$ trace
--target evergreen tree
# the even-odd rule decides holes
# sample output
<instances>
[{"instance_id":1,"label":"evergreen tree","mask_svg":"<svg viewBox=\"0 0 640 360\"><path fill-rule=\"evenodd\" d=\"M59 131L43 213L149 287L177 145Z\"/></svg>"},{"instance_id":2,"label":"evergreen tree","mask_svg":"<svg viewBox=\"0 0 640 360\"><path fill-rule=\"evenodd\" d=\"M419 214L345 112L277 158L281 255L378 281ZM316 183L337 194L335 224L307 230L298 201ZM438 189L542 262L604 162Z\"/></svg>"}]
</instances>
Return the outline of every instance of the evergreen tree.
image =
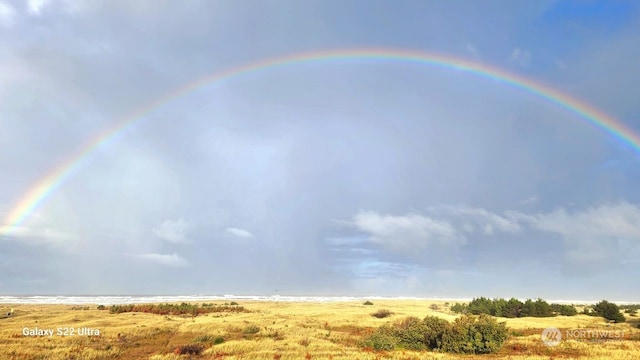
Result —
<instances>
[{"instance_id":1,"label":"evergreen tree","mask_svg":"<svg viewBox=\"0 0 640 360\"><path fill-rule=\"evenodd\" d=\"M619 308L616 304L603 300L593 306L593 311L596 316L600 316L608 320L612 320L617 323L625 322L624 315L620 312Z\"/></svg>"}]
</instances>

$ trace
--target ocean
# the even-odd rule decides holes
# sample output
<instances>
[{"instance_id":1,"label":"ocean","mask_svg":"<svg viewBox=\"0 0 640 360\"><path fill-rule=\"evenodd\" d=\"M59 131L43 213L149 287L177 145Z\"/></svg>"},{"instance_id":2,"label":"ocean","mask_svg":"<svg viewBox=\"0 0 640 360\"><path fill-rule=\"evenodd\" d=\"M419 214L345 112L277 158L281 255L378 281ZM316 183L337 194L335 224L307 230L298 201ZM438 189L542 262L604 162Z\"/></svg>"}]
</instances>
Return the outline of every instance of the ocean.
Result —
<instances>
[{"instance_id":1,"label":"ocean","mask_svg":"<svg viewBox=\"0 0 640 360\"><path fill-rule=\"evenodd\" d=\"M359 302L367 300L431 300L455 302L468 302L472 298L402 297L358 296L293 296L277 295L263 296L257 295L253 296L245 295L112 295L82 296L50 295L7 296L0 295L0 303L5 304L58 304L79 305L86 304L105 305L147 303L202 302L213 301L259 301L282 302L309 302L316 303L339 302ZM596 304L598 300L546 300L550 303L571 304ZM635 303L624 301L612 301L620 305Z\"/></svg>"}]
</instances>

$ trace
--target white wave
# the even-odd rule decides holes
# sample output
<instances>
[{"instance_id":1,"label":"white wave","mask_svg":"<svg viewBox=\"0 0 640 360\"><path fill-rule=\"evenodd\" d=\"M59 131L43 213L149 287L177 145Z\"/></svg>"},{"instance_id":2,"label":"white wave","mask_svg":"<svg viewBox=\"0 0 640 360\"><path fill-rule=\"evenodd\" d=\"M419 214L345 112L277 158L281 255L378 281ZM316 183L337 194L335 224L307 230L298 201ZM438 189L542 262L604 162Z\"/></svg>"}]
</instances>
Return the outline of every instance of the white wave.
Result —
<instances>
[{"instance_id":1,"label":"white wave","mask_svg":"<svg viewBox=\"0 0 640 360\"><path fill-rule=\"evenodd\" d=\"M66 304L70 305L97 304L108 305L146 303L161 303L219 301L258 301L281 302L310 302L317 303L340 302L361 302L367 300L377 301L400 300L423 300L461 302L470 302L472 298L421 297L395 297L373 296L297 296L275 295L253 296L224 294L226 295L182 295L178 296L170 295L138 296L133 295L111 296L27 296L0 296L0 304ZM599 301L587 300L549 300L548 303L571 304L594 304ZM620 305L639 303L627 301L611 301Z\"/></svg>"}]
</instances>

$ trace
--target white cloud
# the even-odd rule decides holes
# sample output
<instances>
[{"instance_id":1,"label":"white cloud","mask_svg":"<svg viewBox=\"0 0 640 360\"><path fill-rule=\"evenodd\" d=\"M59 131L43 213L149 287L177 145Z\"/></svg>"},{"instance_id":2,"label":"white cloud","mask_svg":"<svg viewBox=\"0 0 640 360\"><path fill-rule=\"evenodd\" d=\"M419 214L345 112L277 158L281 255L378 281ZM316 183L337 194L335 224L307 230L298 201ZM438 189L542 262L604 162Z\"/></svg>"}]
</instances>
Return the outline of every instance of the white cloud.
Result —
<instances>
[{"instance_id":1,"label":"white cloud","mask_svg":"<svg viewBox=\"0 0 640 360\"><path fill-rule=\"evenodd\" d=\"M437 220L417 214L409 214L401 216L389 215L382 215L373 211L365 211L357 214L352 221L352 225L359 230L370 235L370 241L381 245L391 250L410 253L416 250L425 248L431 244L459 244L464 242L464 238L458 234L456 230L446 221Z\"/></svg>"},{"instance_id":2,"label":"white cloud","mask_svg":"<svg viewBox=\"0 0 640 360\"><path fill-rule=\"evenodd\" d=\"M469 223L465 223L462 225L462 229L466 232L469 233L473 233L475 231L475 227Z\"/></svg>"},{"instance_id":3,"label":"white cloud","mask_svg":"<svg viewBox=\"0 0 640 360\"><path fill-rule=\"evenodd\" d=\"M57 248L71 250L80 238L76 226L69 223L61 223L59 218L48 216L41 213L33 213L24 221L18 225L13 225L6 222L0 224L0 240L10 240L19 241L26 244L41 245L50 245ZM3 212L0 216L7 216Z\"/></svg>"},{"instance_id":4,"label":"white cloud","mask_svg":"<svg viewBox=\"0 0 640 360\"><path fill-rule=\"evenodd\" d=\"M440 208L450 215L458 217L464 217L467 221L471 221L483 228L486 234L492 234L495 229L503 232L515 233L521 230L521 228L517 221L517 220L502 216L482 208L474 208L466 206L448 206ZM470 226L466 226L467 232Z\"/></svg>"},{"instance_id":5,"label":"white cloud","mask_svg":"<svg viewBox=\"0 0 640 360\"><path fill-rule=\"evenodd\" d=\"M29 13L33 15L39 15L44 7L49 4L49 0L28 0L27 3L27 8Z\"/></svg>"},{"instance_id":6,"label":"white cloud","mask_svg":"<svg viewBox=\"0 0 640 360\"><path fill-rule=\"evenodd\" d=\"M186 242L186 232L189 227L187 223L184 219L181 218L177 220L167 220L161 223L160 225L153 229L153 233L157 236L167 241L174 243L181 243Z\"/></svg>"},{"instance_id":7,"label":"white cloud","mask_svg":"<svg viewBox=\"0 0 640 360\"><path fill-rule=\"evenodd\" d=\"M526 67L530 65L531 61L531 55L530 51L525 49L519 48L514 48L506 61L521 67Z\"/></svg>"},{"instance_id":8,"label":"white cloud","mask_svg":"<svg viewBox=\"0 0 640 360\"><path fill-rule=\"evenodd\" d=\"M238 228L231 227L227 227L225 232L233 236L241 238L249 238L254 237L252 233L246 230Z\"/></svg>"},{"instance_id":9,"label":"white cloud","mask_svg":"<svg viewBox=\"0 0 640 360\"><path fill-rule=\"evenodd\" d=\"M11 27L13 26L15 22L16 12L14 8L10 5L3 2L0 2L0 25L4 26L5 27Z\"/></svg>"},{"instance_id":10,"label":"white cloud","mask_svg":"<svg viewBox=\"0 0 640 360\"><path fill-rule=\"evenodd\" d=\"M623 202L616 204L608 204L579 211L570 212L564 209L559 209L549 213L532 216L520 216L523 220L528 221L532 227L545 232L559 235L565 244L566 251L565 259L572 264L585 265L595 269L612 266L623 257L633 255L623 248L637 248L640 244L640 210L638 206Z\"/></svg>"},{"instance_id":11,"label":"white cloud","mask_svg":"<svg viewBox=\"0 0 640 360\"><path fill-rule=\"evenodd\" d=\"M626 202L621 202L616 204L607 204L580 210L570 211L562 208L546 213L532 215L516 212L510 212L511 217L533 229L558 236L564 245L565 269L570 272L584 275L625 264L625 259L630 259L637 256L640 243L640 207Z\"/></svg>"},{"instance_id":12,"label":"white cloud","mask_svg":"<svg viewBox=\"0 0 640 360\"><path fill-rule=\"evenodd\" d=\"M578 238L582 237L597 238L623 238L634 239L640 242L640 208L635 205L624 202L616 204L608 204L597 207L593 207L579 212L569 212L562 208L549 213L523 218L530 222L535 228L548 232L559 234L566 238Z\"/></svg>"},{"instance_id":13,"label":"white cloud","mask_svg":"<svg viewBox=\"0 0 640 360\"><path fill-rule=\"evenodd\" d=\"M52 243L58 243L67 241L73 238L71 235L59 229L48 226L37 225L35 226L2 226L2 234L10 238L19 238Z\"/></svg>"},{"instance_id":14,"label":"white cloud","mask_svg":"<svg viewBox=\"0 0 640 360\"><path fill-rule=\"evenodd\" d=\"M556 236L564 245L564 257L566 269L573 271L583 271L582 266L590 266L597 270L609 266L610 262L633 257L640 242L640 207L625 202L615 204L608 204L575 211L560 209L544 213L532 214L516 211L506 211L503 216L485 209L465 206L446 206L429 209L430 216L411 214L402 216L382 215L374 211L360 212L353 219L351 225L370 236L369 241L381 245L388 250L404 254L410 254L426 249L431 245L440 244L462 245L476 234L487 236L501 236L524 233L524 236L533 236L536 231Z\"/></svg>"},{"instance_id":15,"label":"white cloud","mask_svg":"<svg viewBox=\"0 0 640 360\"><path fill-rule=\"evenodd\" d=\"M184 267L190 264L182 257L175 253L168 255L170 254L147 253L149 254L132 255L135 257L147 261L156 263L161 265L175 267Z\"/></svg>"}]
</instances>

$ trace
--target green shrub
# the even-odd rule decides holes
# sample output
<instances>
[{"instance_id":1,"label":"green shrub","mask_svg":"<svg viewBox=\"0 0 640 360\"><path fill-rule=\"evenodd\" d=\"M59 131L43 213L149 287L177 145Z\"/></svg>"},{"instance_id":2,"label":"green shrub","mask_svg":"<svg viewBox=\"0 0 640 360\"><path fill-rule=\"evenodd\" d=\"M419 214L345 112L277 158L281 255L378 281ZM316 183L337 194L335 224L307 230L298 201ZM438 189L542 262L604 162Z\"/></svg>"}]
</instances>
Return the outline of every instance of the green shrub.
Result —
<instances>
[{"instance_id":1,"label":"green shrub","mask_svg":"<svg viewBox=\"0 0 640 360\"><path fill-rule=\"evenodd\" d=\"M102 305L98 305L97 308L99 310L105 310L107 309L106 306Z\"/></svg>"},{"instance_id":2,"label":"green shrub","mask_svg":"<svg viewBox=\"0 0 640 360\"><path fill-rule=\"evenodd\" d=\"M229 305L234 306L238 306L239 304L237 302L233 301L229 303L231 304Z\"/></svg>"},{"instance_id":3,"label":"green shrub","mask_svg":"<svg viewBox=\"0 0 640 360\"><path fill-rule=\"evenodd\" d=\"M415 317L410 317L392 324L386 324L377 329L374 333L364 338L361 342L361 346L375 350L382 350L389 351L397 348L416 351L427 350L443 351L455 353L482 354L495 352L504 344L508 336L508 331L504 323L497 323L495 319L487 315L474 316L470 315L464 315L451 324L445 320L431 315L421 320Z\"/></svg>"},{"instance_id":4,"label":"green shrub","mask_svg":"<svg viewBox=\"0 0 640 360\"><path fill-rule=\"evenodd\" d=\"M478 354L485 354L494 352L501 348L508 337L508 331L504 323L499 323L491 317L483 314L478 317L466 315L456 319L451 327L446 330L442 338L442 350L453 353Z\"/></svg>"},{"instance_id":5,"label":"green shrub","mask_svg":"<svg viewBox=\"0 0 640 360\"><path fill-rule=\"evenodd\" d=\"M595 316L600 316L608 320L611 320L617 323L625 322L624 315L620 311L619 307L614 303L609 302L605 300L603 300L593 306L593 312L597 315Z\"/></svg>"},{"instance_id":6,"label":"green shrub","mask_svg":"<svg viewBox=\"0 0 640 360\"><path fill-rule=\"evenodd\" d=\"M550 317L554 315L552 306L542 299L538 299L535 301L528 299L521 305L520 310L519 317Z\"/></svg>"},{"instance_id":7,"label":"green shrub","mask_svg":"<svg viewBox=\"0 0 640 360\"><path fill-rule=\"evenodd\" d=\"M452 306L451 307L451 311L455 312L453 313L458 313L462 314L463 313L467 313L468 309L468 306L464 304L457 303Z\"/></svg>"},{"instance_id":8,"label":"green shrub","mask_svg":"<svg viewBox=\"0 0 640 360\"><path fill-rule=\"evenodd\" d=\"M441 348L444 333L450 328L451 324L447 321L441 318L434 316L427 316L422 320L422 324L424 331L424 341L426 348L433 350Z\"/></svg>"},{"instance_id":9,"label":"green shrub","mask_svg":"<svg viewBox=\"0 0 640 360\"><path fill-rule=\"evenodd\" d=\"M528 299L524 302L514 298L507 300L501 298L495 299L482 297L478 298L474 298L468 305L456 304L450 309L457 313L469 313L475 315L485 314L498 317L516 318L517 317L549 317L557 315L572 316L577 314L575 307L571 305L550 304L541 299L534 300Z\"/></svg>"},{"instance_id":10,"label":"green shrub","mask_svg":"<svg viewBox=\"0 0 640 360\"><path fill-rule=\"evenodd\" d=\"M380 318L384 318L388 317L392 315L392 312L389 310L385 309L381 309L371 314L373 317Z\"/></svg>"},{"instance_id":11,"label":"green shrub","mask_svg":"<svg viewBox=\"0 0 640 360\"><path fill-rule=\"evenodd\" d=\"M404 349L418 351L427 349L425 342L425 337L427 330L421 320L416 317L409 317L394 324L393 329L393 334L397 341L397 346Z\"/></svg>"},{"instance_id":12,"label":"green shrub","mask_svg":"<svg viewBox=\"0 0 640 360\"><path fill-rule=\"evenodd\" d=\"M370 301L368 300L364 302L363 305L375 305Z\"/></svg>"},{"instance_id":13,"label":"green shrub","mask_svg":"<svg viewBox=\"0 0 640 360\"><path fill-rule=\"evenodd\" d=\"M572 316L577 315L577 311L575 307L572 305L555 304L551 304L551 308L554 313L559 315L566 316Z\"/></svg>"},{"instance_id":14,"label":"green shrub","mask_svg":"<svg viewBox=\"0 0 640 360\"><path fill-rule=\"evenodd\" d=\"M363 347L372 349L378 351L389 351L394 350L398 342L396 338L390 334L389 334L384 331L377 331L372 334L368 336L359 344Z\"/></svg>"},{"instance_id":15,"label":"green shrub","mask_svg":"<svg viewBox=\"0 0 640 360\"><path fill-rule=\"evenodd\" d=\"M195 304L182 303L178 305L174 304L138 304L112 305L109 309L110 313L118 314L128 312L140 312L164 315L187 315L196 316L201 314L219 312L248 312L244 307L240 306L217 305L211 304L202 304L202 307Z\"/></svg>"},{"instance_id":16,"label":"green shrub","mask_svg":"<svg viewBox=\"0 0 640 360\"><path fill-rule=\"evenodd\" d=\"M640 304L626 304L624 305L620 305L619 307L620 309L631 310L640 310Z\"/></svg>"},{"instance_id":17,"label":"green shrub","mask_svg":"<svg viewBox=\"0 0 640 360\"><path fill-rule=\"evenodd\" d=\"M214 338L213 343L215 345L217 345L222 343L226 340L221 336L218 336Z\"/></svg>"}]
</instances>

